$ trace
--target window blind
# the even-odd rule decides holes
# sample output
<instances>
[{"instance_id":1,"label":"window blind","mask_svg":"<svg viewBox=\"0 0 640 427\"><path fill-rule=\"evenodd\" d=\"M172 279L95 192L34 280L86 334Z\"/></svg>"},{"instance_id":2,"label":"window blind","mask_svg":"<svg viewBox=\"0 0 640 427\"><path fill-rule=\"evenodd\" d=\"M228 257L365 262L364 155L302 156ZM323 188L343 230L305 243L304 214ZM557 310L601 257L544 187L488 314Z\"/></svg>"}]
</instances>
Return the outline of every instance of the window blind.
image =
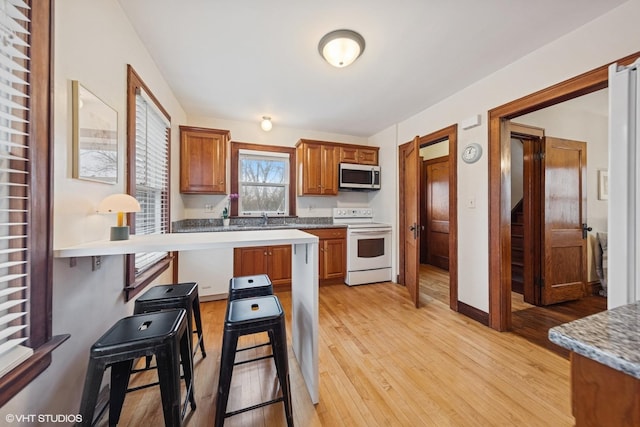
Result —
<instances>
[{"instance_id":1,"label":"window blind","mask_svg":"<svg viewBox=\"0 0 640 427\"><path fill-rule=\"evenodd\" d=\"M34 351L23 345L28 339L28 324L29 318L27 310L29 281L28 275L29 263L29 229L28 225L30 210L29 165L29 112L28 108L29 88L29 33L30 21L28 17L29 6L21 0L5 0L0 6L0 376L4 375L32 355Z\"/></svg>"},{"instance_id":2,"label":"window blind","mask_svg":"<svg viewBox=\"0 0 640 427\"><path fill-rule=\"evenodd\" d=\"M136 96L136 183L135 196L141 206L141 211L135 214L135 235L152 234L162 234L167 233L168 215L168 186L169 126L164 118L160 114L144 92L140 91ZM151 253L136 253L135 258L136 275L144 271L166 256L168 252L155 252Z\"/></svg>"}]
</instances>

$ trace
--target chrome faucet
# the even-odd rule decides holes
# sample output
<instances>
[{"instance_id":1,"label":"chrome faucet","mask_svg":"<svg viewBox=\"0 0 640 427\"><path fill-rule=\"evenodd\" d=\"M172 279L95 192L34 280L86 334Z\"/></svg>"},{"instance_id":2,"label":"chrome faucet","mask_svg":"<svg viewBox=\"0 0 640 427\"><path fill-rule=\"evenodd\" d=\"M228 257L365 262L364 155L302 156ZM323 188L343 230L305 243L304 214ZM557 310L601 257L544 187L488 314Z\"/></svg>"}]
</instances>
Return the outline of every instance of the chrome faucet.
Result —
<instances>
[{"instance_id":1,"label":"chrome faucet","mask_svg":"<svg viewBox=\"0 0 640 427\"><path fill-rule=\"evenodd\" d=\"M262 215L263 221L263 225L265 225L266 226L268 222L268 216L266 212L263 212Z\"/></svg>"}]
</instances>

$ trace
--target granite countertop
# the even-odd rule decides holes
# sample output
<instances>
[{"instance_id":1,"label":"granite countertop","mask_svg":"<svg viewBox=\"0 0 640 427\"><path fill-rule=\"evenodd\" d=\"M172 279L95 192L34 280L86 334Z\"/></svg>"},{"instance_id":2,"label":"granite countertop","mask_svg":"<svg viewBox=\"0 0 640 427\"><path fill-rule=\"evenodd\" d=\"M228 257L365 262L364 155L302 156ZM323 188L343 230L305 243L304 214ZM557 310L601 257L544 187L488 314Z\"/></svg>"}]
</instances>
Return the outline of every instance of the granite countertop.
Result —
<instances>
[{"instance_id":1,"label":"granite countertop","mask_svg":"<svg viewBox=\"0 0 640 427\"><path fill-rule=\"evenodd\" d=\"M640 379L640 302L638 302L609 310L549 329L549 339L554 343L586 357L639 379Z\"/></svg>"},{"instance_id":2,"label":"granite countertop","mask_svg":"<svg viewBox=\"0 0 640 427\"><path fill-rule=\"evenodd\" d=\"M228 227L224 227L222 223L222 219L217 218L213 219L188 219L172 222L172 233L213 232L267 230L290 229L297 229L301 230L310 229L339 228L346 228L345 224L334 224L331 217L270 217L266 225L263 224L263 219L254 217L231 218L231 223Z\"/></svg>"}]
</instances>

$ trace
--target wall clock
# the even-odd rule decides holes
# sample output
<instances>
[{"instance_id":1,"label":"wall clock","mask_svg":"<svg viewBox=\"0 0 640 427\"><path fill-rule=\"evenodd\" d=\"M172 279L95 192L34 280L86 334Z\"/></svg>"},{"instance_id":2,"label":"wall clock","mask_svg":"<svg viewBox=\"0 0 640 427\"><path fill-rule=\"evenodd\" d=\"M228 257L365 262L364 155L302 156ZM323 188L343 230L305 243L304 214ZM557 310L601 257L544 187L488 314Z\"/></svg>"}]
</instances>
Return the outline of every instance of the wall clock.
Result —
<instances>
[{"instance_id":1,"label":"wall clock","mask_svg":"<svg viewBox=\"0 0 640 427\"><path fill-rule=\"evenodd\" d=\"M482 155L482 147L477 143L469 143L464 149L461 156L463 161L467 163L474 163L480 159Z\"/></svg>"}]
</instances>

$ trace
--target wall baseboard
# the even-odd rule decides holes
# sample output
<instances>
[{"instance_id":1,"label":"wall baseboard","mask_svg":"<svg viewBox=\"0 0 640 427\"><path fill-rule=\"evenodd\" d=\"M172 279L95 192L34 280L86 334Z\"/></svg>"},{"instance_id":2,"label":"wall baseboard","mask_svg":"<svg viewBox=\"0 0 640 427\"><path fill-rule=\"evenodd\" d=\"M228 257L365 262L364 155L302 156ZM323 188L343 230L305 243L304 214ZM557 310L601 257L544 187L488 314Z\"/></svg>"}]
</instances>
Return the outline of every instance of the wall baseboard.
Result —
<instances>
[{"instance_id":1,"label":"wall baseboard","mask_svg":"<svg viewBox=\"0 0 640 427\"><path fill-rule=\"evenodd\" d=\"M458 300L458 312L486 326L489 326L489 314L483 311L462 302Z\"/></svg>"}]
</instances>

